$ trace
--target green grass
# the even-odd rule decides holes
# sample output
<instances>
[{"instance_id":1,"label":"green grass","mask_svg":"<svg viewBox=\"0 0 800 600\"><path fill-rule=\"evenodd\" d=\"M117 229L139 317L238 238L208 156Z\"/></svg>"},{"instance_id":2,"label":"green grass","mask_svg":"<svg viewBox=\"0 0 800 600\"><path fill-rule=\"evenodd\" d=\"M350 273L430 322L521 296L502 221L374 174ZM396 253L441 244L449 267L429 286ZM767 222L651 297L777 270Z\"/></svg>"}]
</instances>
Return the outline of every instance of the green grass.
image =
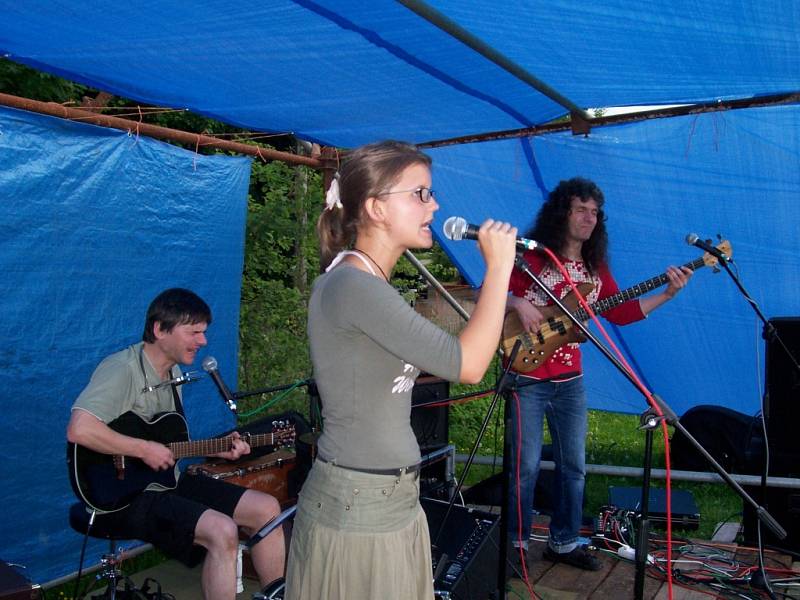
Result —
<instances>
[{"instance_id":1,"label":"green grass","mask_svg":"<svg viewBox=\"0 0 800 600\"><path fill-rule=\"evenodd\" d=\"M588 464L643 467L645 444L645 433L638 429L639 416L589 410L589 424L586 459ZM672 488L691 491L701 516L698 531L676 532L680 535L709 539L720 522L728 520L741 521L742 502L725 484L696 483L673 481ZM450 420L450 437L458 453L469 453L490 405L490 399L486 398L453 407ZM633 478L591 474L587 476L585 496L585 514L593 515L608 502L608 486L625 486L642 487L642 478ZM503 404L499 402L478 452L483 455L502 455L503 433L501 429ZM663 431L659 428L653 434L653 468L665 468ZM473 465L465 484L474 484L499 470L486 466ZM651 479L651 487L665 487L665 480ZM456 386L453 393L464 393L462 386ZM545 431L545 443L549 442L549 434Z\"/></svg>"}]
</instances>

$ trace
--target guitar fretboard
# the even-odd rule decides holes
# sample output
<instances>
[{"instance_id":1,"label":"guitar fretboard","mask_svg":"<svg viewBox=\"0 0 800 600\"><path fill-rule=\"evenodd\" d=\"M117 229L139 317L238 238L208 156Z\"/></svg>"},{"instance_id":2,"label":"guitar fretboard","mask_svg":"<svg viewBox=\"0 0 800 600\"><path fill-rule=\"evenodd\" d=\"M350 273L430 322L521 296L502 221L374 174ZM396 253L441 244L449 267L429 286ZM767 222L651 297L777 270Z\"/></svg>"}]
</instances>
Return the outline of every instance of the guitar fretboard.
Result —
<instances>
[{"instance_id":1,"label":"guitar fretboard","mask_svg":"<svg viewBox=\"0 0 800 600\"><path fill-rule=\"evenodd\" d=\"M623 303L636 298L665 284L669 281L666 272L662 274L637 284L606 298L589 305L595 314L601 314ZM703 258L699 258L683 265L693 271L705 265ZM575 313L576 317L580 320L585 321L589 319L589 315L583 308L579 308Z\"/></svg>"},{"instance_id":2,"label":"guitar fretboard","mask_svg":"<svg viewBox=\"0 0 800 600\"><path fill-rule=\"evenodd\" d=\"M227 451L232 448L232 439L228 437L223 438L215 438L203 440L174 442L167 444L176 459L198 456L205 456ZM272 432L263 434L243 434L242 438L249 443L250 447L255 447L273 444L275 436Z\"/></svg>"}]
</instances>

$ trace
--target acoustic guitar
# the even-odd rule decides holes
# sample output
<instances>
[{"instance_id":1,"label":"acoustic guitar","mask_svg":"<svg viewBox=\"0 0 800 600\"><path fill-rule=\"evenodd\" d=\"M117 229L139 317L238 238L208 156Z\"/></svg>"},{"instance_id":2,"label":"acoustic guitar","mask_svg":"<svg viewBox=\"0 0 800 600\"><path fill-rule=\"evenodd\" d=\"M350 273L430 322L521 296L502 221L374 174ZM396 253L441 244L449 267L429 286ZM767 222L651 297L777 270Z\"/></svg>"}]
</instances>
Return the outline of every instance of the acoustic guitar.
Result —
<instances>
[{"instance_id":1,"label":"acoustic guitar","mask_svg":"<svg viewBox=\"0 0 800 600\"><path fill-rule=\"evenodd\" d=\"M525 332L515 311L508 311L504 324L501 345L506 359L508 359L516 341L520 339L521 347L512 366L518 372L528 372L544 364L558 348L568 343L583 343L585 338L570 319L556 306L536 306L546 319L536 332ZM625 302L636 298L669 282L666 272L589 305L593 312L599 315ZM577 296L572 289L562 300L567 309L580 320L586 322L590 316L579 304ZM718 259L710 253L705 253L702 257L683 265L694 271L704 266L717 267ZM576 285L580 294L585 298L595 287L590 282ZM727 255L732 256L731 244L727 241L722 241L715 247Z\"/></svg>"},{"instance_id":2,"label":"acoustic guitar","mask_svg":"<svg viewBox=\"0 0 800 600\"><path fill-rule=\"evenodd\" d=\"M178 485L174 468L154 470L137 458L99 453L78 444L67 443L67 460L71 484L76 494L90 507L100 512L116 512L128 507L133 498L153 483L161 489L173 489ZM202 440L189 440L187 423L183 416L176 412L162 413L149 422L132 412L126 412L110 423L109 427L118 433L164 444L170 448L176 460L189 457L212 455L230 450L233 440L228 437L214 438ZM295 426L284 422L275 422L272 432L261 434L242 433L241 437L252 447L267 446L280 446L292 444L295 438Z\"/></svg>"}]
</instances>

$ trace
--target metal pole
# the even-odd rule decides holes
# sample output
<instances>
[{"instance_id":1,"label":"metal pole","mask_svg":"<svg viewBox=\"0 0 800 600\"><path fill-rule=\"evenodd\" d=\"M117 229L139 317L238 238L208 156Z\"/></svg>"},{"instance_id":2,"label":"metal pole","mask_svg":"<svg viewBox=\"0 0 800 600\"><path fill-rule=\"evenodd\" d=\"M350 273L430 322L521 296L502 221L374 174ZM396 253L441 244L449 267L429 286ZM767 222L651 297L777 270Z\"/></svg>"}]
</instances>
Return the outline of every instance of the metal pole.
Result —
<instances>
[{"instance_id":1,"label":"metal pole","mask_svg":"<svg viewBox=\"0 0 800 600\"><path fill-rule=\"evenodd\" d=\"M608 465L586 464L586 474L596 474L637 478L642 478L644 474L643 468ZM710 483L725 483L724 479L716 473L696 471L670 470L671 480L680 481ZM769 477L766 484L770 487L793 489L800 489L800 478L776 477ZM750 475L732 474L730 477L739 484L745 486L760 486L762 476ZM483 455L478 455L473 460L473 464L484 465L495 465L500 464L500 457ZM651 469L651 479L666 479L666 469ZM554 470L555 466L554 462L542 460L540 466L540 470ZM468 455L463 454L455 454L455 463L464 463Z\"/></svg>"},{"instance_id":2,"label":"metal pole","mask_svg":"<svg viewBox=\"0 0 800 600\"><path fill-rule=\"evenodd\" d=\"M327 168L327 164L318 158L302 156L259 146L224 140L205 135L192 133L88 111L64 106L56 103L38 101L0 93L0 104L11 107L70 120L74 120L117 129L158 139L199 147L209 147L257 157L263 160L277 160L293 164L301 164L317 169Z\"/></svg>"},{"instance_id":3,"label":"metal pole","mask_svg":"<svg viewBox=\"0 0 800 600\"><path fill-rule=\"evenodd\" d=\"M586 111L517 64L453 21L426 3L419 0L398 0L398 2L433 25L460 41L486 58L566 109L583 120L591 121L592 117Z\"/></svg>"}]
</instances>

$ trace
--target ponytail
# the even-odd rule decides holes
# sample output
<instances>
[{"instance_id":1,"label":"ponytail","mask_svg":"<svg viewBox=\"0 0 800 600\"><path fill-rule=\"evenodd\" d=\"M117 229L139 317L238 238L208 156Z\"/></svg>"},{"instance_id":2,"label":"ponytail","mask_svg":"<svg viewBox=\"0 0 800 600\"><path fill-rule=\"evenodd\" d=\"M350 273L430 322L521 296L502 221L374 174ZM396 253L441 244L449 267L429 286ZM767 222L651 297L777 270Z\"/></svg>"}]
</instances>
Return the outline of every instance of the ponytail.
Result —
<instances>
[{"instance_id":1,"label":"ponytail","mask_svg":"<svg viewBox=\"0 0 800 600\"><path fill-rule=\"evenodd\" d=\"M339 252L351 246L355 239L356 226L352 225L348 226L344 218L344 208L327 209L327 207L320 216L317 222L317 231L320 249L320 266L323 271L329 265Z\"/></svg>"}]
</instances>

